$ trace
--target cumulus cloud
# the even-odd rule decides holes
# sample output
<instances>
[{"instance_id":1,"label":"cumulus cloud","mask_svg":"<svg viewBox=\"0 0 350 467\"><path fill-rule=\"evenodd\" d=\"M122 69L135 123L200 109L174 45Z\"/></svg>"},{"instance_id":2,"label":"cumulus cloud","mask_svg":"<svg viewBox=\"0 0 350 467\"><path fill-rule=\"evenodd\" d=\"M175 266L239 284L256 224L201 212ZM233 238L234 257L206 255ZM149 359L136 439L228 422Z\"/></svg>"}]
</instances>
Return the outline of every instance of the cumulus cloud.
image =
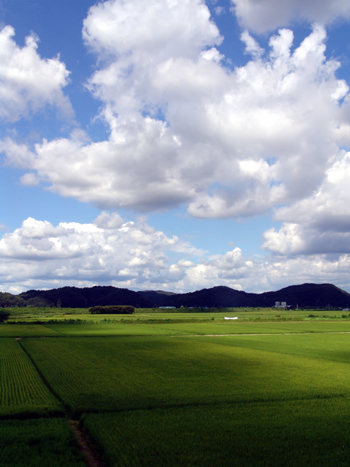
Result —
<instances>
[{"instance_id":1,"label":"cumulus cloud","mask_svg":"<svg viewBox=\"0 0 350 467\"><path fill-rule=\"evenodd\" d=\"M297 257L277 256L245 259L240 249L236 249L209 261L204 261L187 268L185 280L176 285L185 290L193 290L221 285L225 285L234 289L257 293L266 291L277 290L294 284L313 283L320 283L320 277L323 283L332 283L350 292L348 278L350 271L350 254L335 256L323 254L303 255ZM235 261L231 262L233 257Z\"/></svg>"},{"instance_id":2,"label":"cumulus cloud","mask_svg":"<svg viewBox=\"0 0 350 467\"><path fill-rule=\"evenodd\" d=\"M341 286L349 273L350 217L347 181L350 175L350 155L345 149L350 147L350 101L348 83L337 77L338 61L326 58L326 31L322 25L350 14L349 1L234 0L235 11L245 29L240 36L248 59L245 65L233 68L218 49L223 39L204 2L200 0L108 0L92 7L84 21L83 38L87 47L96 57L96 70L86 82L86 88L101 104L99 118L109 126L110 134L106 141L92 142L84 132L74 131L70 138L45 139L36 145L22 144L10 138L0 141L0 150L5 153L6 163L25 170L20 183L29 186L42 185L58 194L94 204L102 209L128 208L148 212L186 205L191 216L216 218L253 216L273 210L282 227L265 231L266 258L245 258L239 247L211 259L191 245L152 229L145 221L126 222L117 214L102 213L92 224L62 223L55 227L48 222L28 218L20 228L3 236L0 242L0 278L3 284L18 283L21 288L104 283L133 288L167 288L185 291L222 284L245 290L263 291L289 285L291 276L296 283L317 281L320 276ZM29 36L23 48L15 44L13 27L7 26L0 31L0 119L13 122L51 104L69 112L70 105L62 90L67 85L69 72L59 58L43 59L38 55L36 35ZM299 19L315 22L309 35L299 44L295 44L292 30L282 28L271 36L266 51L248 31L264 32ZM178 259L171 262L166 254L176 252Z\"/></svg>"},{"instance_id":3,"label":"cumulus cloud","mask_svg":"<svg viewBox=\"0 0 350 467\"><path fill-rule=\"evenodd\" d=\"M270 258L245 258L241 249L237 247L223 254L210 257L203 251L175 236L170 237L148 225L143 219L133 222L126 222L116 213L111 214L103 212L92 224L64 223L54 226L47 221L41 221L30 218L26 219L20 228L4 234L0 241L0 290L16 293L32 288L54 288L72 285L83 287L98 284L112 285L137 290L148 289L187 292L220 285L224 285L240 290L259 292L278 289L292 284L289 279L293 276L293 283L318 282L321 276L324 282L330 282L346 288L349 284L347 280L350 270L350 254L335 255L316 254L295 258L280 254ZM169 260L169 252L173 259Z\"/></svg>"},{"instance_id":4,"label":"cumulus cloud","mask_svg":"<svg viewBox=\"0 0 350 467\"><path fill-rule=\"evenodd\" d=\"M102 212L92 224L64 223L54 226L47 221L41 221L30 218L23 221L21 228L3 235L0 241L0 283L2 290L17 292L33 287L51 288L68 285L87 286L101 283L134 289L168 289L176 291L191 291L202 288L225 284L241 290L255 270L253 262L244 258L241 249L237 247L223 255L218 255L213 258L206 258L206 252L198 249L174 236L170 237L150 226L142 219L136 222L126 222L116 213ZM167 253L172 253L177 259L170 261Z\"/></svg>"},{"instance_id":5,"label":"cumulus cloud","mask_svg":"<svg viewBox=\"0 0 350 467\"><path fill-rule=\"evenodd\" d=\"M139 59L146 61L154 59L159 62L165 60L170 56L174 58L186 56L196 58L199 51L211 44L213 45L222 42L216 24L210 21L210 12L201 0L186 1L182 0L175 1L169 0L162 1L156 0L151 0L146 3L142 0L134 0L127 2L116 0L110 0L90 8L89 13L84 22L83 36L88 46L99 53L110 55L117 55L123 58L131 54L137 54Z\"/></svg>"},{"instance_id":6,"label":"cumulus cloud","mask_svg":"<svg viewBox=\"0 0 350 467\"><path fill-rule=\"evenodd\" d=\"M248 31L244 31L241 35L241 39L246 45L246 53L250 54L254 57L259 58L264 52L264 51L259 45L255 39L250 35Z\"/></svg>"},{"instance_id":7,"label":"cumulus cloud","mask_svg":"<svg viewBox=\"0 0 350 467\"><path fill-rule=\"evenodd\" d=\"M348 188L348 182L350 174L350 153L343 151L342 157L333 164L326 172L326 177L320 188L310 196L290 206L277 209L275 213L276 220L284 222L280 230L271 229L265 232L265 240L264 247L276 254L282 254L287 256L303 254L307 255L323 253L340 255L344 253L350 253L350 196Z\"/></svg>"},{"instance_id":8,"label":"cumulus cloud","mask_svg":"<svg viewBox=\"0 0 350 467\"><path fill-rule=\"evenodd\" d=\"M33 34L27 37L22 48L17 45L13 39L15 32L11 26L4 26L0 32L0 119L12 122L16 121L47 105L56 106L67 115L71 115L72 111L71 104L67 97L63 94L62 90L68 83L69 72L58 57L50 59L42 59L37 52L38 38Z\"/></svg>"},{"instance_id":9,"label":"cumulus cloud","mask_svg":"<svg viewBox=\"0 0 350 467\"><path fill-rule=\"evenodd\" d=\"M91 202L103 209L131 208L143 212L168 209L185 204L190 214L196 217L245 217L264 213L277 205L290 205L310 196L319 189L326 177L326 171L341 158L340 145L350 144L348 84L335 76L340 63L325 57L326 30L316 24L310 35L292 51L293 32L284 28L271 38L269 49L265 50L246 32L241 36L251 57L245 66L229 69L216 47L222 40L219 31L210 18L208 7L200 1L172 1L154 0L150 2L111 0L92 7L84 23L84 41L97 54L98 66L86 86L102 104L100 117L110 126L109 140L98 142L87 142L86 135L43 141L32 148L7 140L0 144L9 164L27 169L30 173L22 178L22 183L33 185L41 181L54 192L86 202Z\"/></svg>"},{"instance_id":10,"label":"cumulus cloud","mask_svg":"<svg viewBox=\"0 0 350 467\"><path fill-rule=\"evenodd\" d=\"M293 21L307 21L311 23L318 22L324 24L328 24L341 17L346 18L350 18L350 6L348 0L282 0L231 0L234 6L233 9L239 20L242 25L247 28L258 33L274 30L283 26L287 26Z\"/></svg>"},{"instance_id":11,"label":"cumulus cloud","mask_svg":"<svg viewBox=\"0 0 350 467\"><path fill-rule=\"evenodd\" d=\"M0 269L0 281L5 289L13 282L21 284L23 288L30 287L31 282L53 284L70 284L72 280L78 284L102 282L135 287L140 286L146 281L152 282L152 277L161 276L167 277L170 264L166 252L172 252L183 256L183 258L201 255L203 252L174 236L169 237L151 227L142 219L135 223L123 221L118 214L108 214L104 212L91 224L61 223L56 227L47 221L41 221L29 218L23 222L21 228L9 233L5 233L0 241L0 255L2 259Z\"/></svg>"}]
</instances>

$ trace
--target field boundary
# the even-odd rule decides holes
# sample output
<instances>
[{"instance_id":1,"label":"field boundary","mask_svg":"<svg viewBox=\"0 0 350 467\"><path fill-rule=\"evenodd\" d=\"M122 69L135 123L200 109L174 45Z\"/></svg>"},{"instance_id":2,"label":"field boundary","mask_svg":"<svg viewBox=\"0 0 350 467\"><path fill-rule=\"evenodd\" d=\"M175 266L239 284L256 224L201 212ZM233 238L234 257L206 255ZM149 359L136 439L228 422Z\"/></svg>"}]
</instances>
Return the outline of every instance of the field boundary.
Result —
<instances>
[{"instance_id":1,"label":"field boundary","mask_svg":"<svg viewBox=\"0 0 350 467\"><path fill-rule=\"evenodd\" d=\"M175 403L164 405L157 405L120 409L99 409L95 410L93 409L78 411L74 413L81 418L85 413L86 415L93 414L118 414L131 412L161 410L176 409L180 409L188 407L200 407L221 406L230 405L235 406L255 404L286 403L287 402L316 401L321 400L350 399L349 396L344 394L335 394L333 395L324 395L304 397L276 398L237 400L238 401L228 400L202 402L193 402Z\"/></svg>"},{"instance_id":2,"label":"field boundary","mask_svg":"<svg viewBox=\"0 0 350 467\"><path fill-rule=\"evenodd\" d=\"M104 465L100 456L87 433L81 427L78 420L69 419L67 422L72 431L78 445L80 451L84 456L86 460L89 467L103 467Z\"/></svg>"},{"instance_id":3,"label":"field boundary","mask_svg":"<svg viewBox=\"0 0 350 467\"><path fill-rule=\"evenodd\" d=\"M292 332L270 333L239 333L231 334L233 333L227 334L195 334L171 335L166 337L223 337L227 337L234 336L232 337L259 336L272 336L291 335L295 335L328 334L350 334L350 331L310 331L308 332ZM161 335L156 337L162 337ZM140 337L138 336L132 336L135 337Z\"/></svg>"},{"instance_id":4,"label":"field boundary","mask_svg":"<svg viewBox=\"0 0 350 467\"><path fill-rule=\"evenodd\" d=\"M79 449L84 456L89 467L103 467L103 463L94 446L92 441L88 435L81 427L79 424L79 420L72 420L70 413L71 412L68 406L56 392L51 386L39 368L27 349L26 350L17 338L17 342L28 357L32 363L43 383L51 393L60 403L63 406L67 422L77 443Z\"/></svg>"},{"instance_id":5,"label":"field boundary","mask_svg":"<svg viewBox=\"0 0 350 467\"><path fill-rule=\"evenodd\" d=\"M67 409L66 405L60 397L48 382L36 363L35 361L30 354L24 347L20 341L21 340L17 340L18 343L24 352L28 357L32 363L43 383L55 398L61 403L65 410L67 413Z\"/></svg>"}]
</instances>

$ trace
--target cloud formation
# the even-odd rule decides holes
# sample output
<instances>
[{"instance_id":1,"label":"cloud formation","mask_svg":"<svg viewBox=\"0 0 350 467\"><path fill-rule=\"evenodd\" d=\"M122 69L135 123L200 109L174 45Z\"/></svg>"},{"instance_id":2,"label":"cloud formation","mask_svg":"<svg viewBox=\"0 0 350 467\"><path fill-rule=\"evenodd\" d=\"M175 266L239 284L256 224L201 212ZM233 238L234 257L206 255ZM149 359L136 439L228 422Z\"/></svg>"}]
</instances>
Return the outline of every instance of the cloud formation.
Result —
<instances>
[{"instance_id":1,"label":"cloud formation","mask_svg":"<svg viewBox=\"0 0 350 467\"><path fill-rule=\"evenodd\" d=\"M264 247L274 253L290 256L303 254L307 255L323 253L338 255L345 253L350 253L350 196L348 188L348 182L350 174L350 153L343 150L343 155L326 173L326 177L319 189L310 196L290 206L277 209L275 215L276 219L284 223L280 230L271 229L265 232L265 240Z\"/></svg>"},{"instance_id":2,"label":"cloud formation","mask_svg":"<svg viewBox=\"0 0 350 467\"><path fill-rule=\"evenodd\" d=\"M211 258L188 243L155 230L141 220L134 224L104 213L92 224L62 223L55 227L46 221L27 219L19 229L4 235L0 241L0 281L23 288L106 283L136 289L159 288L185 291L222 284L254 291L274 289L295 282L317 281L318 276L342 286L350 266L350 206L347 183L350 173L350 100L348 83L336 76L341 62L326 57L326 25L339 17L349 17L349 1L234 0L235 12L244 28L240 37L248 59L245 65L236 68L218 51L223 37L202 0L109 0L92 6L84 22L83 38L88 50L96 56L96 68L84 86L101 105L98 118L109 127L109 139L94 142L82 131L74 130L70 137L45 140L33 145L7 138L0 141L7 163L26 171L20 182L28 186L40 185L60 195L91 203L102 209L128 208L140 212L163 211L185 205L190 215L199 218L243 218L273 211L282 228L266 230L263 247L268 254L260 258L245 258L239 248ZM70 104L62 90L67 85L69 73L60 58L42 59L37 52L37 38L31 34L22 48L15 44L13 27L7 26L0 31L0 119L11 122L27 117L49 104L69 112ZM291 29L280 29L271 36L266 50L248 31L261 33L305 19L313 24L310 34L299 44L295 44ZM177 260L168 260L169 251L177 254Z\"/></svg>"},{"instance_id":3,"label":"cloud formation","mask_svg":"<svg viewBox=\"0 0 350 467\"><path fill-rule=\"evenodd\" d=\"M270 38L270 48L265 52L246 30L241 36L251 57L245 66L230 69L216 47L222 39L204 4L198 0L170 2L155 0L150 2L111 0L92 7L84 23L83 35L87 46L97 54L98 68L88 81L87 88L103 103L100 116L110 127L110 138L103 142L88 142L86 135L74 133L73 137L44 141L33 148L25 148L8 139L0 146L6 153L8 163L26 168L30 171L21 181L29 185L42 182L58 194L93 203L100 208L129 208L143 212L169 209L185 204L190 214L196 217L245 217L265 213L277 205L295 203L317 191L326 177L326 171L341 158L340 145L349 143L349 111L348 86L344 80L337 79L336 72L341 63L325 57L326 32L323 27L315 25L310 35L292 52L293 32L285 28Z\"/></svg>"},{"instance_id":4,"label":"cloud formation","mask_svg":"<svg viewBox=\"0 0 350 467\"><path fill-rule=\"evenodd\" d=\"M258 33L274 30L280 27L289 25L294 21L306 21L310 23L315 23L328 24L341 17L350 18L350 5L348 0L269 0L231 0L234 6L233 9L239 20L242 26Z\"/></svg>"},{"instance_id":5,"label":"cloud formation","mask_svg":"<svg viewBox=\"0 0 350 467\"><path fill-rule=\"evenodd\" d=\"M223 254L210 257L204 252L174 236L170 237L150 226L142 219L136 222L126 222L116 213L109 214L103 211L92 224L64 223L54 226L47 221L41 221L30 218L26 219L20 228L12 232L4 234L0 242L0 290L16 293L32 288L54 288L71 285L83 287L99 284L107 284L137 290L168 290L182 292L192 291L217 285L225 285L240 290L259 292L274 290L290 285L290 276L294 283L318 282L321 274L325 282L333 282L346 288L347 284L346 278L350 271L350 254L342 254L335 258L322 254L306 255L296 258L280 255L273 258L245 258L240 248L236 248Z\"/></svg>"},{"instance_id":6,"label":"cloud formation","mask_svg":"<svg viewBox=\"0 0 350 467\"><path fill-rule=\"evenodd\" d=\"M152 228L141 219L136 223L123 221L118 214L108 214L104 212L91 224L61 223L56 227L47 221L39 221L32 218L26 219L20 228L13 232L4 234L0 242L0 256L2 260L0 268L0 283L14 283L20 288L28 288L33 283L52 284L61 284L110 283L125 286L141 287L144 282L160 281L165 282L171 280L172 272L169 266L166 251L181 255L185 258L203 254L200 250L174 236L169 238L163 233ZM156 279L157 275L165 279Z\"/></svg>"},{"instance_id":7,"label":"cloud formation","mask_svg":"<svg viewBox=\"0 0 350 467\"><path fill-rule=\"evenodd\" d=\"M37 47L38 38L33 34L26 38L24 47L20 48L13 39L15 32L11 26L5 26L0 32L0 120L13 122L27 116L45 106L56 106L67 115L71 114L72 110L69 100L62 92L62 88L68 84L69 73L65 66L58 57L51 59L41 59L37 52Z\"/></svg>"}]
</instances>

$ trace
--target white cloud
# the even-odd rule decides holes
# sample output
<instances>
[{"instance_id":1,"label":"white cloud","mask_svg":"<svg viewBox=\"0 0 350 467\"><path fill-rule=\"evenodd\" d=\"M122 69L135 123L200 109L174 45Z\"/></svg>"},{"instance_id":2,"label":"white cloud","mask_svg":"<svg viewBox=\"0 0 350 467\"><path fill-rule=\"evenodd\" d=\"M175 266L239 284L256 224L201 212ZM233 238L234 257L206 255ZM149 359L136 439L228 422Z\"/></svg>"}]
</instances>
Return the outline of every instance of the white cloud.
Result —
<instances>
[{"instance_id":1,"label":"white cloud","mask_svg":"<svg viewBox=\"0 0 350 467\"><path fill-rule=\"evenodd\" d=\"M69 72L58 57L51 59L42 59L37 52L37 47L38 38L33 34L27 37L23 48L19 47L13 39L15 32L11 26L5 26L0 32L0 119L13 122L27 116L45 106L56 106L67 115L71 115L72 111L71 105L67 97L63 94L62 90L68 83Z\"/></svg>"},{"instance_id":2,"label":"white cloud","mask_svg":"<svg viewBox=\"0 0 350 467\"><path fill-rule=\"evenodd\" d=\"M253 57L258 58L264 53L264 51L255 40L249 33L248 31L244 31L241 35L241 39L246 45L246 53L250 53Z\"/></svg>"},{"instance_id":3,"label":"white cloud","mask_svg":"<svg viewBox=\"0 0 350 467\"><path fill-rule=\"evenodd\" d=\"M72 285L80 287L105 284L137 290L158 289L186 292L220 285L224 285L240 290L259 292L279 289L292 283L319 282L321 276L323 282L331 282L348 289L348 276L350 272L350 254L335 255L316 254L295 258L281 255L270 258L245 258L240 248L236 248L223 254L208 258L204 252L174 236L170 237L152 228L142 219L134 223L123 221L117 213L108 214L104 211L92 224L64 223L54 226L50 223L29 218L25 220L20 228L3 235L0 241L0 290L16 293L32 288L54 288ZM293 238L293 230L284 229L286 237ZM176 258L170 261L168 253Z\"/></svg>"},{"instance_id":4,"label":"white cloud","mask_svg":"<svg viewBox=\"0 0 350 467\"><path fill-rule=\"evenodd\" d=\"M233 9L241 24L245 27L253 31L260 33L290 25L294 21L307 21L311 23L318 22L324 24L328 24L341 17L350 18L350 5L348 0L231 0L234 6Z\"/></svg>"},{"instance_id":5,"label":"white cloud","mask_svg":"<svg viewBox=\"0 0 350 467\"><path fill-rule=\"evenodd\" d=\"M86 133L74 131L70 138L43 140L37 145L21 144L10 138L0 141L0 150L6 154L5 163L28 171L21 178L21 183L28 186L42 185L58 194L94 204L102 209L122 207L147 212L186 205L191 216L216 218L254 216L273 209L282 228L266 230L264 246L270 256L260 259L245 258L239 248L209 259L190 244L156 231L141 220L134 224L123 220L118 214L103 213L91 224L63 223L56 227L45 221L27 219L20 228L3 236L0 242L0 280L9 291L17 282L21 288L108 283L133 288L169 288L173 290L190 290L222 284L245 290L263 291L289 285L291 276L295 283L318 281L319 276L342 287L349 272L350 218L348 188L350 156L343 148L350 147L350 101L348 83L336 77L340 62L326 58L326 31L321 25L349 15L349 1L235 0L236 13L246 29L240 37L250 58L244 66L231 68L217 48L223 39L202 0L108 0L91 8L84 23L83 38L88 48L96 55L97 66L85 86L101 104L100 118L109 126L110 135L107 141L92 142ZM37 37L31 34L22 48L14 42L14 29L7 25L0 32L0 119L13 122L48 105L70 112L70 103L61 90L67 85L69 73L60 58L42 59L37 52ZM293 31L281 28L270 40L266 51L247 31L263 32L298 19L318 22L302 43L293 47ZM176 253L177 259L169 262L168 251Z\"/></svg>"},{"instance_id":6,"label":"white cloud","mask_svg":"<svg viewBox=\"0 0 350 467\"><path fill-rule=\"evenodd\" d=\"M270 50L264 52L247 32L242 37L252 58L246 65L229 70L215 47L221 40L220 33L211 21L207 7L199 1L168 1L154 0L150 2L112 0L92 7L84 24L84 39L97 54L99 67L88 83L89 90L103 103L100 117L110 126L110 139L98 143L87 142L86 135L45 141L31 149L7 140L0 145L7 157L7 163L28 169L30 174L21 179L23 183L34 184L41 180L54 192L105 208L130 208L140 211L166 210L187 203L190 214L197 217L242 217L265 213L276 205L296 203L312 195L324 182L327 170L341 158L340 146L350 143L348 84L335 76L340 63L325 58L325 29L316 25L310 35L292 52L293 32L284 29L270 39Z\"/></svg>"},{"instance_id":7,"label":"white cloud","mask_svg":"<svg viewBox=\"0 0 350 467\"><path fill-rule=\"evenodd\" d=\"M36 175L37 174L31 173L25 173L20 179L22 185L27 186L33 187L38 185L40 182L40 181Z\"/></svg>"},{"instance_id":8,"label":"white cloud","mask_svg":"<svg viewBox=\"0 0 350 467\"><path fill-rule=\"evenodd\" d=\"M267 230L264 234L265 238L265 242L263 247L274 252L282 255L288 252L293 253L291 254L300 253L304 247L304 243L299 233L299 228L298 224L289 223L285 223L278 232L273 228Z\"/></svg>"},{"instance_id":9,"label":"white cloud","mask_svg":"<svg viewBox=\"0 0 350 467\"><path fill-rule=\"evenodd\" d=\"M221 15L225 14L225 8L221 6L218 6L214 8L214 11L217 16L221 16Z\"/></svg>"},{"instance_id":10,"label":"white cloud","mask_svg":"<svg viewBox=\"0 0 350 467\"><path fill-rule=\"evenodd\" d=\"M99 283L134 289L168 289L176 291L191 291L205 287L224 284L240 289L254 272L253 261L243 259L242 251L237 247L223 255L219 255L211 259L205 259L205 253L175 236L169 237L162 232L154 229L141 219L136 223L123 221L117 213L108 214L104 212L91 224L61 223L56 227L46 221L39 221L29 217L24 221L21 228L9 233L5 233L0 241L0 285L2 290L17 292L33 287L50 288L68 285L89 286ZM170 252L178 258L170 262L167 255Z\"/></svg>"},{"instance_id":11,"label":"white cloud","mask_svg":"<svg viewBox=\"0 0 350 467\"><path fill-rule=\"evenodd\" d=\"M19 287L28 288L32 283L52 285L56 284L67 285L72 281L76 284L110 283L125 286L140 287L146 281L152 282L152 277L164 275L169 268L166 252L174 252L185 257L202 255L203 252L175 237L167 237L163 232L157 231L148 225L141 219L136 223L123 221L117 213L109 214L103 212L93 224L61 223L56 227L47 221L39 221L32 218L25 219L20 229L4 234L0 241L0 255L2 259L0 269L0 282L5 290L15 282Z\"/></svg>"},{"instance_id":12,"label":"white cloud","mask_svg":"<svg viewBox=\"0 0 350 467\"><path fill-rule=\"evenodd\" d=\"M154 60L159 63L171 57L175 58L180 57L196 58L199 52L210 44L214 45L222 42L216 24L210 21L210 12L201 0L150 0L146 3L142 0L123 1L119 0L110 0L90 8L88 15L84 22L83 37L89 47L98 53L120 57L125 60L127 56L136 54L137 58L132 60L144 66L146 61Z\"/></svg>"},{"instance_id":13,"label":"white cloud","mask_svg":"<svg viewBox=\"0 0 350 467\"><path fill-rule=\"evenodd\" d=\"M350 196L348 188L348 182L350 175L350 153L344 151L341 158L335 161L333 165L327 170L325 179L321 186L310 196L290 206L277 209L275 215L276 219L284 223L279 231L272 229L265 232L265 242L263 246L276 254L288 256L302 254L309 255L323 253L340 255L344 253L350 253Z\"/></svg>"}]
</instances>

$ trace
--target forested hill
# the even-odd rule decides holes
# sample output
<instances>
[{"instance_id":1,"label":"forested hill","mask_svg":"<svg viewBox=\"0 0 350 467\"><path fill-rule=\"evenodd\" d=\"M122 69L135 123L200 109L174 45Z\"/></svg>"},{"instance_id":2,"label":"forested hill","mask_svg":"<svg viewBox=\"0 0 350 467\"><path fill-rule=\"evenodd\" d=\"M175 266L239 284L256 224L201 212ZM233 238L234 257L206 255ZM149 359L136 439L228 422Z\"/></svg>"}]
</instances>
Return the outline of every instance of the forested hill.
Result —
<instances>
[{"instance_id":1,"label":"forested hill","mask_svg":"<svg viewBox=\"0 0 350 467\"><path fill-rule=\"evenodd\" d=\"M191 293L181 294L169 296L163 299L162 304L164 306L210 307L270 307L274 306L276 301L284 302L293 307L325 308L329 307L340 308L350 308L350 294L342 290L331 284L304 284L286 287L275 292L267 292L259 294L248 293L222 286L205 289Z\"/></svg>"},{"instance_id":2,"label":"forested hill","mask_svg":"<svg viewBox=\"0 0 350 467\"><path fill-rule=\"evenodd\" d=\"M257 307L261 306L257 294L250 294L243 291L240 291L223 286L219 286L208 289L204 289L190 293L173 295L163 298L161 305L164 306L174 306L178 307L182 306L189 307L215 307L219 308L224 307L233 307L231 306L239 307L244 306L253 307Z\"/></svg>"},{"instance_id":3,"label":"forested hill","mask_svg":"<svg viewBox=\"0 0 350 467\"><path fill-rule=\"evenodd\" d=\"M290 286L275 292L267 292L259 295L264 306L273 306L276 301L284 301L293 306L300 305L298 306L307 307L322 308L333 307L350 308L350 294L343 290L331 284L318 284L306 283L306 284Z\"/></svg>"},{"instance_id":4,"label":"forested hill","mask_svg":"<svg viewBox=\"0 0 350 467\"><path fill-rule=\"evenodd\" d=\"M18 295L0 292L0 307L25 306L48 306L70 308L85 308L100 305L132 305L138 308L149 308L162 306L189 307L273 307L277 301L284 302L293 307L324 308L350 308L350 294L331 284L301 284L287 287L274 292L266 292L257 294L240 291L223 286L219 286L183 294L176 294L171 292L157 291L141 291L137 292L111 286L97 286L88 288L66 287L49 290L31 290Z\"/></svg>"},{"instance_id":5,"label":"forested hill","mask_svg":"<svg viewBox=\"0 0 350 467\"><path fill-rule=\"evenodd\" d=\"M108 305L132 305L139 308L145 308L152 307L154 304L136 292L121 288L117 288L112 286L95 286L90 288L66 287L44 291L33 290L20 294L20 297L27 301L35 301L38 303L46 303L46 306L53 306L77 308L85 308L99 305L103 306Z\"/></svg>"}]
</instances>

